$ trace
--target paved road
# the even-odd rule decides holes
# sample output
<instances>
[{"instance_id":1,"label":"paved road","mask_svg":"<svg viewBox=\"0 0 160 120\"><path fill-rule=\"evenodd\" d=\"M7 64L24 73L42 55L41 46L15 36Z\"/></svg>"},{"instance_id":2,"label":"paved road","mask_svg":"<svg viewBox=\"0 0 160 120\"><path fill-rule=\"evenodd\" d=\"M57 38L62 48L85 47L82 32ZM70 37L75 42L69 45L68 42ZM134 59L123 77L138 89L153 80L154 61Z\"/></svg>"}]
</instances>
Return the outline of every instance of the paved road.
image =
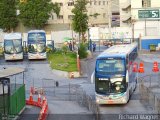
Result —
<instances>
[{"instance_id":1,"label":"paved road","mask_svg":"<svg viewBox=\"0 0 160 120\"><path fill-rule=\"evenodd\" d=\"M43 87L47 85L47 86L51 87L51 92L55 92L53 90L55 80L56 81L58 81L60 86L66 86L64 85L74 84L82 86L83 89L89 94L93 96L94 96L94 84L90 84L90 77L92 73L94 70L95 63L95 59L99 52L95 52L93 56L94 56L93 59L85 60L82 61L83 65L84 73L87 73L88 78L74 79L70 80L61 76L59 76L51 70L47 61L28 61L28 60L13 62L5 62L2 58L0 61L0 67L7 67L11 66L22 67L26 69L25 77L25 81L27 92L26 96L28 97L29 96L29 92L30 86L34 85L36 87ZM108 114L116 114L117 116L120 114L126 114L130 113L134 114L139 113L150 113L154 112L152 108L147 104L142 104L140 101L139 94L139 90L137 89L135 93L133 95L129 103L125 105L114 105L110 106L108 105L100 106L100 111L102 115L102 119L106 119L105 116L106 114L108 118L108 120L110 116ZM84 113L86 113L90 114L92 113L85 108L80 106L76 103L72 101L67 101L57 99L57 101L52 95L48 95L47 97L48 99L50 115L49 119L52 119L53 115L58 114L69 115L67 114L74 115L80 114L84 115ZM145 73L139 75L139 76L143 76L146 74L151 73L152 63L145 63ZM21 83L22 83L21 78L23 77L18 75L16 82ZM61 120L65 120L65 116L62 118L64 119L60 118ZM14 83L15 79L15 78L12 78ZM36 109L34 112L37 113ZM111 117L115 116L116 115L112 115ZM20 80L18 80L19 77Z\"/></svg>"}]
</instances>

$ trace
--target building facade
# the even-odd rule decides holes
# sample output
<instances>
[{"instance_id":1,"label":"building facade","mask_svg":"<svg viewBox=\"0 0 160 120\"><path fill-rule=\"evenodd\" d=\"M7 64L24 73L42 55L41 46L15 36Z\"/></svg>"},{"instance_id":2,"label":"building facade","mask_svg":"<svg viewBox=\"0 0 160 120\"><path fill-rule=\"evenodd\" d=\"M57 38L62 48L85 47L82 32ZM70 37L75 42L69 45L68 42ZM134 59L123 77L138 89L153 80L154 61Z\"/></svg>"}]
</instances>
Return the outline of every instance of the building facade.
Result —
<instances>
[{"instance_id":1,"label":"building facade","mask_svg":"<svg viewBox=\"0 0 160 120\"><path fill-rule=\"evenodd\" d=\"M114 8L113 9L114 5L110 6L112 4L109 4L111 0L89 0L89 3L87 5L87 13L89 17L89 26L96 26L107 25L109 23L109 19L115 19L112 21L118 21L119 17L119 8L117 6ZM53 13L48 22L48 24L71 24L71 20L73 15L71 11L74 7L75 1L77 0L52 0L53 3L57 2L58 3L59 3L61 10L60 9L60 14L57 18L56 14ZM118 4L118 0L112 0L113 3ZM113 16L115 17L112 17Z\"/></svg>"},{"instance_id":2,"label":"building facade","mask_svg":"<svg viewBox=\"0 0 160 120\"><path fill-rule=\"evenodd\" d=\"M120 26L122 27L126 26L131 27L134 34L141 34L141 36L160 36L160 1L158 0L121 0L119 1L120 5Z\"/></svg>"}]
</instances>

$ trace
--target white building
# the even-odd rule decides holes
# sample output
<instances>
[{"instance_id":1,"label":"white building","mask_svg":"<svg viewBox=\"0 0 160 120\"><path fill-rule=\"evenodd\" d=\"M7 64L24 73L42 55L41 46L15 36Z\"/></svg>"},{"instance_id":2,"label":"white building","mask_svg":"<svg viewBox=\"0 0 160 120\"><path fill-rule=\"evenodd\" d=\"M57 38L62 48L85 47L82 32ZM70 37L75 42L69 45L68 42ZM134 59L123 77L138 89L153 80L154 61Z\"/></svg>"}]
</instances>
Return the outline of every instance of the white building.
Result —
<instances>
[{"instance_id":1,"label":"white building","mask_svg":"<svg viewBox=\"0 0 160 120\"><path fill-rule=\"evenodd\" d=\"M109 19L112 19L112 12L114 17L113 19L118 19L119 17L119 8L117 7L118 5L118 0L89 0L89 3L87 5L87 13L90 17L89 18L89 25L92 26L96 26L107 25L109 21ZM70 24L73 15L71 11L74 7L75 1L77 0L52 0L53 3L58 2L61 7L60 13L59 17L55 16L57 15L53 13L52 16L48 22L48 24ZM111 5L111 13L109 10L110 9L108 5ZM111 1L111 3L109 2L107 1ZM117 4L117 6L114 5ZM110 12L110 14L108 13ZM97 13L97 17L96 15Z\"/></svg>"},{"instance_id":2,"label":"white building","mask_svg":"<svg viewBox=\"0 0 160 120\"><path fill-rule=\"evenodd\" d=\"M119 0L120 6L120 26L122 27L126 26L131 27L132 31L134 31L134 33L138 33L142 35L140 36L160 36L160 21L159 23L160 17L160 0Z\"/></svg>"}]
</instances>

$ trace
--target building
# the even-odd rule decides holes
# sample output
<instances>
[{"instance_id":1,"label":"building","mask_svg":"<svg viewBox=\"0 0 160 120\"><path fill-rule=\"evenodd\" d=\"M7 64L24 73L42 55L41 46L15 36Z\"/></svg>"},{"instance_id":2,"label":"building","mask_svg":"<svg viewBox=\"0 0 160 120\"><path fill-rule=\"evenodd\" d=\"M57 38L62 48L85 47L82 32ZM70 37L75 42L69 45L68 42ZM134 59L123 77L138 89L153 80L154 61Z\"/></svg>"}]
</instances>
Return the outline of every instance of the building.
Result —
<instances>
[{"instance_id":1,"label":"building","mask_svg":"<svg viewBox=\"0 0 160 120\"><path fill-rule=\"evenodd\" d=\"M112 19L113 23L119 21L119 8L117 7L118 5L118 0L89 0L89 3L87 5L87 13L89 17L89 26L99 26L108 25L109 23L109 19ZM52 0L53 3L58 2L61 8L59 17L58 18L54 12L48 22L48 24L64 24L62 25L68 24L70 27L72 17L73 15L71 11L74 7L75 1L77 0ZM118 25L120 24L118 23L117 23ZM114 5L117 4L116 6Z\"/></svg>"},{"instance_id":2,"label":"building","mask_svg":"<svg viewBox=\"0 0 160 120\"><path fill-rule=\"evenodd\" d=\"M160 24L159 19L160 21L160 14L159 16L160 10L160 1L156 0L119 0L120 6L120 26L122 27L126 26L127 27L132 27L132 30L134 27L134 31L139 32L140 35L141 33L141 36L160 36Z\"/></svg>"}]
</instances>

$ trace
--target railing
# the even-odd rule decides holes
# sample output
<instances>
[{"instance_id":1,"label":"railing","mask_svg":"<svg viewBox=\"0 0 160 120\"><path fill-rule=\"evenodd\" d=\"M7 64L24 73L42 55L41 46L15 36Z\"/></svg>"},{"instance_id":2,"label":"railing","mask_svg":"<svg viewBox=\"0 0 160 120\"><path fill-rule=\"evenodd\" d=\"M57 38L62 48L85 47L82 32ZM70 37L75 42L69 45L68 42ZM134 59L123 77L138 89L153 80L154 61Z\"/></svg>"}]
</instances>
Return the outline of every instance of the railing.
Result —
<instances>
[{"instance_id":1,"label":"railing","mask_svg":"<svg viewBox=\"0 0 160 120\"><path fill-rule=\"evenodd\" d=\"M100 118L100 113L98 104L96 104L95 99L91 96L86 94L86 92L82 89L77 89L76 92L76 100L80 106L83 106L87 108L87 109L93 113L94 116L95 114L95 120L99 120Z\"/></svg>"},{"instance_id":2,"label":"railing","mask_svg":"<svg viewBox=\"0 0 160 120\"><path fill-rule=\"evenodd\" d=\"M155 113L160 114L160 81L159 77L160 79L160 74L154 75L156 74L152 74L150 75L149 75L139 78L139 83L140 97L140 101L143 103L149 104L152 108Z\"/></svg>"}]
</instances>

